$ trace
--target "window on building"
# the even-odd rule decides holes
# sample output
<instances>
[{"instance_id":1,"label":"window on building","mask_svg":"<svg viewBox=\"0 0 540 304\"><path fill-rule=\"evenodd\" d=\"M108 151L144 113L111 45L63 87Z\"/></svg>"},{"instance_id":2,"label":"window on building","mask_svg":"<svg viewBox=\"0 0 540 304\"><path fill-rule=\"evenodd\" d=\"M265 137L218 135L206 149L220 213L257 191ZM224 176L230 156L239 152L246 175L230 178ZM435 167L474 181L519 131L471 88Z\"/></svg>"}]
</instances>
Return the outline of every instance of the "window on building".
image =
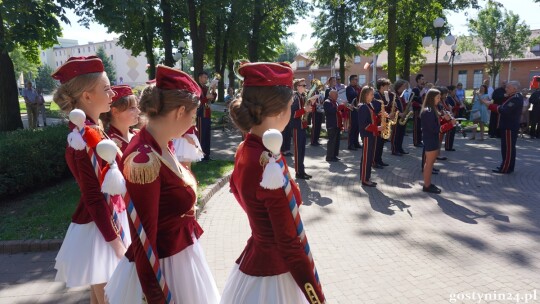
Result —
<instances>
[{"instance_id":1,"label":"window on building","mask_svg":"<svg viewBox=\"0 0 540 304\"><path fill-rule=\"evenodd\" d=\"M306 65L306 64L305 60L300 60L298 63L298 67L301 68L305 67Z\"/></svg>"},{"instance_id":2,"label":"window on building","mask_svg":"<svg viewBox=\"0 0 540 304\"><path fill-rule=\"evenodd\" d=\"M467 70L459 70L458 73L458 77L457 82L463 84L463 89L466 89L467 85Z\"/></svg>"},{"instance_id":3,"label":"window on building","mask_svg":"<svg viewBox=\"0 0 540 304\"><path fill-rule=\"evenodd\" d=\"M359 85L363 85L366 84L366 75L358 75L358 83Z\"/></svg>"},{"instance_id":4,"label":"window on building","mask_svg":"<svg viewBox=\"0 0 540 304\"><path fill-rule=\"evenodd\" d=\"M328 78L327 76L321 76L320 81L324 84L327 82Z\"/></svg>"},{"instance_id":5,"label":"window on building","mask_svg":"<svg viewBox=\"0 0 540 304\"><path fill-rule=\"evenodd\" d=\"M537 44L531 47L531 52L540 52L540 44Z\"/></svg>"},{"instance_id":6,"label":"window on building","mask_svg":"<svg viewBox=\"0 0 540 304\"><path fill-rule=\"evenodd\" d=\"M78 52L80 55L81 51L80 48L78 48Z\"/></svg>"},{"instance_id":7,"label":"window on building","mask_svg":"<svg viewBox=\"0 0 540 304\"><path fill-rule=\"evenodd\" d=\"M111 60L115 60L114 59L113 55L110 55Z\"/></svg>"},{"instance_id":8,"label":"window on building","mask_svg":"<svg viewBox=\"0 0 540 304\"><path fill-rule=\"evenodd\" d=\"M91 52L91 49L89 45L88 50L88 52Z\"/></svg>"},{"instance_id":9,"label":"window on building","mask_svg":"<svg viewBox=\"0 0 540 304\"><path fill-rule=\"evenodd\" d=\"M475 89L479 88L483 81L483 71L481 70L474 70L473 79L473 88Z\"/></svg>"},{"instance_id":10,"label":"window on building","mask_svg":"<svg viewBox=\"0 0 540 304\"><path fill-rule=\"evenodd\" d=\"M111 50L112 48L112 44L110 42L109 47Z\"/></svg>"},{"instance_id":11,"label":"window on building","mask_svg":"<svg viewBox=\"0 0 540 304\"><path fill-rule=\"evenodd\" d=\"M361 61L361 57L358 55L357 54L354 58L354 63L360 63Z\"/></svg>"},{"instance_id":12,"label":"window on building","mask_svg":"<svg viewBox=\"0 0 540 304\"><path fill-rule=\"evenodd\" d=\"M56 67L60 66L58 65L58 61L56 61Z\"/></svg>"}]
</instances>

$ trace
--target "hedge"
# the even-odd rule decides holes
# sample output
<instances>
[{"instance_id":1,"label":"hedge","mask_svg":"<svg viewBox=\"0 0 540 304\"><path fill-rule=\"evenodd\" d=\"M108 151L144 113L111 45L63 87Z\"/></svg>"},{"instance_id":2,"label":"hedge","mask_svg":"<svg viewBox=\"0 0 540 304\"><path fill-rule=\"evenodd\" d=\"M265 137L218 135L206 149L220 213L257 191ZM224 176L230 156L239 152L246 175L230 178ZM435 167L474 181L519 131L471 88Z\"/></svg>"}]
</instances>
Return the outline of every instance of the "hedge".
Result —
<instances>
[{"instance_id":1,"label":"hedge","mask_svg":"<svg viewBox=\"0 0 540 304\"><path fill-rule=\"evenodd\" d=\"M0 198L34 191L54 183L70 175L64 156L68 131L67 125L62 124L47 127L42 129L30 130L19 130L10 132L0 133Z\"/></svg>"}]
</instances>

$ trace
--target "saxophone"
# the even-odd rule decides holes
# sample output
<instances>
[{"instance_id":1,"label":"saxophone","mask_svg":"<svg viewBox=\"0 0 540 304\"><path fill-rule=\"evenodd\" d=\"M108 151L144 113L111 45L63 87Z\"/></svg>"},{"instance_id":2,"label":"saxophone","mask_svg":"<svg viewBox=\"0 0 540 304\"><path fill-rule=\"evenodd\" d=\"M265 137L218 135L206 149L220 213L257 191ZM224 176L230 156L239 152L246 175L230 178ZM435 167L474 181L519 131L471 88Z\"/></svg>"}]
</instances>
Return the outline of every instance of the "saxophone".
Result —
<instances>
[{"instance_id":1,"label":"saxophone","mask_svg":"<svg viewBox=\"0 0 540 304\"><path fill-rule=\"evenodd\" d=\"M381 104L381 110L379 114L379 115L381 119L381 127L380 136L384 139L388 139L390 136L390 129L388 126L388 115L386 111L384 101L382 100L378 100Z\"/></svg>"},{"instance_id":2,"label":"saxophone","mask_svg":"<svg viewBox=\"0 0 540 304\"><path fill-rule=\"evenodd\" d=\"M304 105L306 103L305 102L309 102L309 99L313 96L316 91L320 91L324 89L324 85L322 83L319 79L314 78L311 82L311 87L304 100ZM307 112L303 114L301 118L303 127L307 129L308 122L308 118L309 112L308 114Z\"/></svg>"},{"instance_id":3,"label":"saxophone","mask_svg":"<svg viewBox=\"0 0 540 304\"><path fill-rule=\"evenodd\" d=\"M404 111L405 115L405 117L399 119L399 124L403 126L406 125L406 124L408 120L414 113L411 108L412 105L412 101L414 97L414 92L411 92L411 95L409 96L409 100L406 107Z\"/></svg>"},{"instance_id":4,"label":"saxophone","mask_svg":"<svg viewBox=\"0 0 540 304\"><path fill-rule=\"evenodd\" d=\"M381 137L384 139L389 139L391 135L391 127L397 123L398 115L396 115L397 107L396 108L396 103L395 99L396 95L395 93L392 101L390 101L390 99L388 91L384 91L385 98L389 101L387 102L392 102L391 110L389 116L394 118L387 118L381 117L381 127L382 125L383 129L381 132ZM383 103L381 110L382 113L383 111L383 116L385 116L386 111ZM384 126L383 126L383 122L384 122Z\"/></svg>"}]
</instances>

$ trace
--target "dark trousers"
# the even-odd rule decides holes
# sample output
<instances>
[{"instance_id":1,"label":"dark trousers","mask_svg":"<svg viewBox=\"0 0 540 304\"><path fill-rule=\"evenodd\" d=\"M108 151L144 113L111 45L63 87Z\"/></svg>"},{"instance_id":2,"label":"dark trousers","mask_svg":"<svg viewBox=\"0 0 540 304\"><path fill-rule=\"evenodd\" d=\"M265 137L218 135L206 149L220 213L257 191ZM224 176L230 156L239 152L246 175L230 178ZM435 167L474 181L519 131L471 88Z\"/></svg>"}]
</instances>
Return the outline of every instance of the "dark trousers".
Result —
<instances>
[{"instance_id":1,"label":"dark trousers","mask_svg":"<svg viewBox=\"0 0 540 304\"><path fill-rule=\"evenodd\" d=\"M501 147L502 163L500 167L500 171L505 173L509 173L514 171L515 162L516 154L516 146L518 131L516 130L501 130Z\"/></svg>"},{"instance_id":2,"label":"dark trousers","mask_svg":"<svg viewBox=\"0 0 540 304\"><path fill-rule=\"evenodd\" d=\"M415 111L413 119L413 145L416 146L417 146L422 143L422 139L421 122L420 113L419 111Z\"/></svg>"},{"instance_id":3,"label":"dark trousers","mask_svg":"<svg viewBox=\"0 0 540 304\"><path fill-rule=\"evenodd\" d=\"M328 128L327 131L328 136L327 149L326 160L330 160L335 158L337 157L339 153L340 137L340 133L341 133L339 128L335 127L336 128Z\"/></svg>"},{"instance_id":4,"label":"dark trousers","mask_svg":"<svg viewBox=\"0 0 540 304\"><path fill-rule=\"evenodd\" d=\"M294 162L296 174L305 174L304 160L305 156L306 136L306 129L301 129L293 128L293 139L295 147L294 150Z\"/></svg>"},{"instance_id":5,"label":"dark trousers","mask_svg":"<svg viewBox=\"0 0 540 304\"><path fill-rule=\"evenodd\" d=\"M501 136L500 131L497 127L498 117L498 113L494 112L491 112L490 116L489 125L489 129L488 133L489 137L499 137Z\"/></svg>"},{"instance_id":6,"label":"dark trousers","mask_svg":"<svg viewBox=\"0 0 540 304\"><path fill-rule=\"evenodd\" d=\"M529 134L531 137L539 137L540 135L540 114L536 114L532 112L530 114L530 127Z\"/></svg>"},{"instance_id":7,"label":"dark trousers","mask_svg":"<svg viewBox=\"0 0 540 304\"><path fill-rule=\"evenodd\" d=\"M454 128L452 129L446 133L445 142L445 150L449 150L453 149L454 139L455 139L456 129Z\"/></svg>"},{"instance_id":8,"label":"dark trousers","mask_svg":"<svg viewBox=\"0 0 540 304\"><path fill-rule=\"evenodd\" d=\"M361 147L359 141L359 129L358 116L358 112L357 110L353 110L352 112L351 110L351 125L350 130L348 136L348 148L359 148Z\"/></svg>"},{"instance_id":9,"label":"dark trousers","mask_svg":"<svg viewBox=\"0 0 540 304\"><path fill-rule=\"evenodd\" d=\"M211 142L211 119L209 118L197 117L197 120L198 138L201 145L201 148L204 154L204 159L208 159L210 158L210 154L211 148L210 150Z\"/></svg>"},{"instance_id":10,"label":"dark trousers","mask_svg":"<svg viewBox=\"0 0 540 304\"><path fill-rule=\"evenodd\" d=\"M365 183L369 181L371 176L371 169L374 156L375 142L376 137L372 136L362 137L363 143L363 148L360 167L361 171L360 174L361 178L361 182Z\"/></svg>"},{"instance_id":11,"label":"dark trousers","mask_svg":"<svg viewBox=\"0 0 540 304\"><path fill-rule=\"evenodd\" d=\"M282 132L283 140L281 148L281 152L285 152L290 151L291 147L292 127L292 125L290 121Z\"/></svg>"},{"instance_id":12,"label":"dark trousers","mask_svg":"<svg viewBox=\"0 0 540 304\"><path fill-rule=\"evenodd\" d=\"M324 113L315 112L312 116L312 120L311 141L311 145L318 145L321 131L322 122L324 117Z\"/></svg>"},{"instance_id":13,"label":"dark trousers","mask_svg":"<svg viewBox=\"0 0 540 304\"><path fill-rule=\"evenodd\" d=\"M405 130L406 126L402 126L401 124L397 123L392 128L392 134L390 139L391 143L391 149L393 154L404 152L403 147L403 142L405 134Z\"/></svg>"},{"instance_id":14,"label":"dark trousers","mask_svg":"<svg viewBox=\"0 0 540 304\"><path fill-rule=\"evenodd\" d=\"M375 143L374 160L374 164L381 164L383 163L382 156L385 140L380 136L379 136L375 138Z\"/></svg>"}]
</instances>

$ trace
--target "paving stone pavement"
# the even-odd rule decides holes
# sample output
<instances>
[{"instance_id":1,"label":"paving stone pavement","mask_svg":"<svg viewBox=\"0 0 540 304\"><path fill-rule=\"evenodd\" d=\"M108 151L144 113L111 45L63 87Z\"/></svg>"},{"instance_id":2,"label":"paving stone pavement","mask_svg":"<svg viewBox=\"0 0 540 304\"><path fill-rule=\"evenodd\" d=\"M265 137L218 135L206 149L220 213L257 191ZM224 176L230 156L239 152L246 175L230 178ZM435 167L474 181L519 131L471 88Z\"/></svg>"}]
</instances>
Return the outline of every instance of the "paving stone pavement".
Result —
<instances>
[{"instance_id":1,"label":"paving stone pavement","mask_svg":"<svg viewBox=\"0 0 540 304\"><path fill-rule=\"evenodd\" d=\"M375 188L361 188L359 180L360 151L344 150L346 142L341 141L340 163L324 162L326 140L321 147L307 147L306 171L315 177L309 181L299 180L304 204L300 210L328 303L516 303L518 295L521 303L540 303L540 158L540 140L518 139L516 171L509 175L493 175L491 170L500 163L499 140L471 141L456 137L456 152L441 152L450 159L436 164L441 171L432 181L443 189L441 196L421 192L420 150L410 144L412 139L409 135L405 140L411 153L402 157L391 156L386 149L383 158L390 166L373 172L372 179L380 184ZM88 303L88 288L68 290L54 281L54 252L28 254L0 255L0 303ZM223 289L228 273L243 249L250 233L247 218L226 186L209 201L199 219L204 231L201 241L219 289ZM212 158L231 159L240 140L239 136L214 131ZM288 158L289 167L294 172L292 158ZM496 300L480 301L480 295L485 300L487 295Z\"/></svg>"}]
</instances>

